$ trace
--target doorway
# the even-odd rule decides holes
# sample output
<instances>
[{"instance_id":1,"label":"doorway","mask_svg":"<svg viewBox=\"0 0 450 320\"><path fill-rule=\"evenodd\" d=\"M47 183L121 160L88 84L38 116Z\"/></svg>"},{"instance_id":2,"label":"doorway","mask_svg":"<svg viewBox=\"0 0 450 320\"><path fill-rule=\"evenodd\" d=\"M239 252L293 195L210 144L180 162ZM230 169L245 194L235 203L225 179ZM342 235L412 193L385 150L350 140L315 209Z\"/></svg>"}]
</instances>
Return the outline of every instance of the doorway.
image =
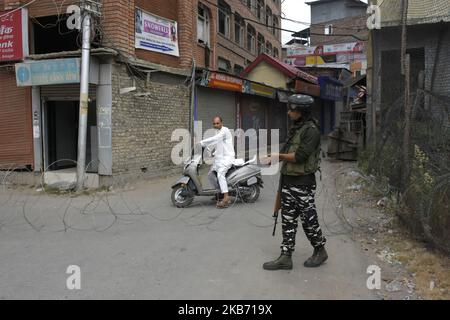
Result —
<instances>
[{"instance_id":1,"label":"doorway","mask_svg":"<svg viewBox=\"0 0 450 320\"><path fill-rule=\"evenodd\" d=\"M46 171L52 171L75 168L78 154L78 134L79 112L79 101L46 101L44 104L44 130L45 136L44 141L44 160ZM97 162L96 125L96 104L91 102L89 106L88 117L88 125L86 147L86 165L90 164L87 171L90 172L96 172L96 164L92 166L92 162Z\"/></svg>"}]
</instances>

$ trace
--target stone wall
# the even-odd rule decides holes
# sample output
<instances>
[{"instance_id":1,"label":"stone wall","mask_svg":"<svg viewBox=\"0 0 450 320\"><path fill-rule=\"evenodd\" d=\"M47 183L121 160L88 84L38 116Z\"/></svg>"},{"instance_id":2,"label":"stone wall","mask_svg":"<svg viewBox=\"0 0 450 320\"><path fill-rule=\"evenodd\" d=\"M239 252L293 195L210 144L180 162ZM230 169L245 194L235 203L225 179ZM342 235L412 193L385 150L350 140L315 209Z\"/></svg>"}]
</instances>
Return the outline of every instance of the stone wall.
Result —
<instances>
[{"instance_id":1,"label":"stone wall","mask_svg":"<svg viewBox=\"0 0 450 320\"><path fill-rule=\"evenodd\" d=\"M116 64L113 68L112 83L113 87L112 112L112 132L113 174L114 178L125 175L135 178L137 176L164 176L180 171L180 168L174 165L171 160L171 151L176 142L170 142L172 133L177 128L187 129L189 125L189 113L190 93L188 88L183 83L184 78L180 78L179 84L176 85L150 81L147 87L145 81L136 81L137 90L126 94L120 94L120 89L132 86L132 80L128 74L125 66ZM139 97L135 94L146 93L146 97Z\"/></svg>"}]
</instances>

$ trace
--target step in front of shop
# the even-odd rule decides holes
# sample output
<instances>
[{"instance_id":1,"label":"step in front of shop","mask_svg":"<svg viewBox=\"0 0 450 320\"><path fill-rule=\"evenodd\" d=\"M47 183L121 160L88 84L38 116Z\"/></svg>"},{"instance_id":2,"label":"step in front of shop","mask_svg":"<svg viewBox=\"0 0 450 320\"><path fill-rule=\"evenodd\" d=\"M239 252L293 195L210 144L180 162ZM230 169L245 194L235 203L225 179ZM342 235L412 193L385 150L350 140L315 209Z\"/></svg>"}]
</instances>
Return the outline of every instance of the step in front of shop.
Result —
<instances>
[{"instance_id":1,"label":"step in front of shop","mask_svg":"<svg viewBox=\"0 0 450 320\"><path fill-rule=\"evenodd\" d=\"M67 189L72 189L76 184L77 178L75 170L71 169L72 170L63 170L44 172L44 184L48 186L64 190ZM99 188L99 174L86 173L85 179L84 186L89 189L94 189Z\"/></svg>"}]
</instances>

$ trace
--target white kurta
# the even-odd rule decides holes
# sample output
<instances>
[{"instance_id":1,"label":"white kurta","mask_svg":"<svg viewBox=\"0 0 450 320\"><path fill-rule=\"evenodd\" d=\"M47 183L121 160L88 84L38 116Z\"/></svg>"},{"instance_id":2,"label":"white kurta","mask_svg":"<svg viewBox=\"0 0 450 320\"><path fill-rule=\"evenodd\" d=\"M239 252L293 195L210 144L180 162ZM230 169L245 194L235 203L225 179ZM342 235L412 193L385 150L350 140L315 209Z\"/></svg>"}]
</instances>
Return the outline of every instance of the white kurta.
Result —
<instances>
[{"instance_id":1,"label":"white kurta","mask_svg":"<svg viewBox=\"0 0 450 320\"><path fill-rule=\"evenodd\" d=\"M233 141L233 137L229 129L225 127L223 127L217 131L216 135L210 138L202 140L200 144L204 147L211 145L216 145L216 148L214 156L214 162L211 171L215 171L217 174L217 178L219 183L220 189L222 193L227 193L228 189L227 182L225 176L227 172L231 167L235 159L235 154Z\"/></svg>"}]
</instances>

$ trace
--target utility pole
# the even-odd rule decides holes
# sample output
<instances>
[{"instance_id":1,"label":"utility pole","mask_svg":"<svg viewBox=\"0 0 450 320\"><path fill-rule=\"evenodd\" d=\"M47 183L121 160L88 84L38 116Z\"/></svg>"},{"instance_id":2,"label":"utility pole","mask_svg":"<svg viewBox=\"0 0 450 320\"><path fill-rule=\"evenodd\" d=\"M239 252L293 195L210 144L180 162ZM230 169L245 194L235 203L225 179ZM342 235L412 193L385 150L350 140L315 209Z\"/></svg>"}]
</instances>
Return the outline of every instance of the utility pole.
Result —
<instances>
[{"instance_id":1,"label":"utility pole","mask_svg":"<svg viewBox=\"0 0 450 320\"><path fill-rule=\"evenodd\" d=\"M196 85L195 81L196 67L196 62L194 58L193 57L192 63L191 84L190 82L191 88L190 86L191 92L190 107L190 111L189 128L191 140L191 148L195 146L195 104ZM201 140L202 138L201 137L197 137L197 139Z\"/></svg>"},{"instance_id":2,"label":"utility pole","mask_svg":"<svg viewBox=\"0 0 450 320\"><path fill-rule=\"evenodd\" d=\"M376 140L375 128L376 124L375 117L375 109L373 96L374 96L373 84L374 84L373 78L374 72L374 50L373 41L374 33L373 28L369 28L368 36L367 57L367 64L368 62L367 71L367 101L370 105L370 109L367 109L366 120L366 126L370 128L366 137L366 145L369 139L373 146L376 146ZM376 1L376 0L369 1L369 5L376 5Z\"/></svg>"},{"instance_id":3,"label":"utility pole","mask_svg":"<svg viewBox=\"0 0 450 320\"><path fill-rule=\"evenodd\" d=\"M410 143L411 121L411 115L412 109L410 95L411 87L410 82L411 78L410 73L411 66L410 59L410 55L406 53L405 58L405 64L404 68L405 76L405 92L404 96L405 102L405 124L403 142L403 179L402 183L405 190L409 180L410 170Z\"/></svg>"},{"instance_id":4,"label":"utility pole","mask_svg":"<svg viewBox=\"0 0 450 320\"><path fill-rule=\"evenodd\" d=\"M81 73L80 80L80 93L79 116L78 143L77 168L77 182L76 189L80 191L83 187L85 178L86 154L86 147L87 127L88 115L89 93L89 76L90 54L91 43L90 39L91 35L91 14L100 15L99 9L100 5L97 1L85 0L81 0L80 6L82 14L81 15L82 22L81 26L82 38Z\"/></svg>"},{"instance_id":5,"label":"utility pole","mask_svg":"<svg viewBox=\"0 0 450 320\"><path fill-rule=\"evenodd\" d=\"M402 19L401 40L401 74L405 76L406 70L406 64L407 42L407 24L408 10L409 0L402 0Z\"/></svg>"},{"instance_id":6,"label":"utility pole","mask_svg":"<svg viewBox=\"0 0 450 320\"><path fill-rule=\"evenodd\" d=\"M367 45L367 101L368 105L366 117L367 134L366 139L366 145L370 144L375 148L377 144L377 124L375 98L376 85L375 78L376 74L375 69L376 65L375 60L375 54L376 50L375 45L375 32L376 24L382 22L375 21L371 21L372 25L369 30ZM372 0L368 2L372 6L377 6L377 0Z\"/></svg>"},{"instance_id":7,"label":"utility pole","mask_svg":"<svg viewBox=\"0 0 450 320\"><path fill-rule=\"evenodd\" d=\"M408 7L408 0L403 0L402 7L402 17L401 50L401 73L404 77L404 117L405 115L404 121L403 152L403 159L402 182L403 189L406 190L406 186L408 182L410 170L409 152L410 148L410 137L411 115L410 88L410 71L411 65L410 56L407 52L407 29Z\"/></svg>"}]
</instances>

